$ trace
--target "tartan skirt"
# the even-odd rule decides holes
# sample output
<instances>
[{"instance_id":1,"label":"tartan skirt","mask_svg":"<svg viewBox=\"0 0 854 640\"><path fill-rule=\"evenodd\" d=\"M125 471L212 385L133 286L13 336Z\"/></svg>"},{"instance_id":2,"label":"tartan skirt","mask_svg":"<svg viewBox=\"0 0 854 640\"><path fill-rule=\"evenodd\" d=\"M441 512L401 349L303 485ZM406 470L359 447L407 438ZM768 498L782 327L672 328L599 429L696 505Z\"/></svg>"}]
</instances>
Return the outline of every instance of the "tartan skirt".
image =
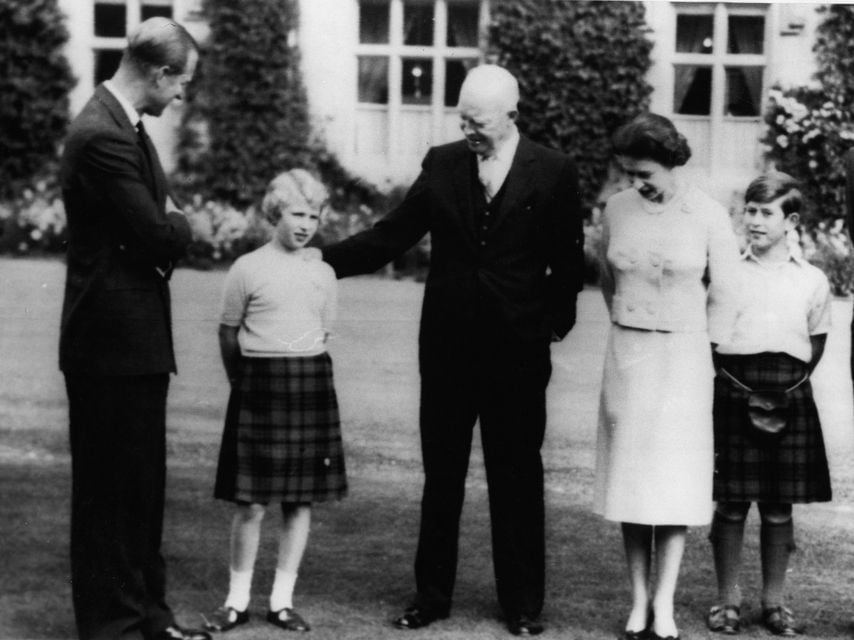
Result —
<instances>
[{"instance_id":1,"label":"tartan skirt","mask_svg":"<svg viewBox=\"0 0 854 640\"><path fill-rule=\"evenodd\" d=\"M739 388L720 373L715 380L713 418L714 422L715 468L713 484L713 496L716 501L799 503L829 501L831 497L830 477L822 432L809 379L789 394L789 418L784 432L776 438L753 434L747 408L747 391ZM786 389L798 383L807 371L805 363L785 353L763 353L748 355L720 356L719 365L752 389Z\"/></svg>"},{"instance_id":2,"label":"tartan skirt","mask_svg":"<svg viewBox=\"0 0 854 640\"><path fill-rule=\"evenodd\" d=\"M222 439L214 494L216 498L241 503L267 504L272 501L290 503L307 503L339 499L346 494L347 484L337 400L334 388L332 362L327 352L315 356L284 358L240 358L238 381L232 386Z\"/></svg>"}]
</instances>

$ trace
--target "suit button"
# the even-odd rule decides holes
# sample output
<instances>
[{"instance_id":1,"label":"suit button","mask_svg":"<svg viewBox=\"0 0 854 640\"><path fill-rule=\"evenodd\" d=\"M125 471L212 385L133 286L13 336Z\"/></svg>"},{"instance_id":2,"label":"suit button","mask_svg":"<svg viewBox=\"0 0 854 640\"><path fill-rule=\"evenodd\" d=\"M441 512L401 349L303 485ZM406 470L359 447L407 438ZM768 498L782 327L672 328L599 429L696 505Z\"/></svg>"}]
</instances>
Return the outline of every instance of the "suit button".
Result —
<instances>
[{"instance_id":1,"label":"suit button","mask_svg":"<svg viewBox=\"0 0 854 640\"><path fill-rule=\"evenodd\" d=\"M120 243L119 247L118 247L120 251L125 251L126 249L125 245L121 244Z\"/></svg>"},{"instance_id":2,"label":"suit button","mask_svg":"<svg viewBox=\"0 0 854 640\"><path fill-rule=\"evenodd\" d=\"M485 240L481 240L480 245L482 246L486 246L486 242Z\"/></svg>"},{"instance_id":3,"label":"suit button","mask_svg":"<svg viewBox=\"0 0 854 640\"><path fill-rule=\"evenodd\" d=\"M488 210L487 209L484 213L484 215L488 217L489 215L490 217L490 211Z\"/></svg>"}]
</instances>

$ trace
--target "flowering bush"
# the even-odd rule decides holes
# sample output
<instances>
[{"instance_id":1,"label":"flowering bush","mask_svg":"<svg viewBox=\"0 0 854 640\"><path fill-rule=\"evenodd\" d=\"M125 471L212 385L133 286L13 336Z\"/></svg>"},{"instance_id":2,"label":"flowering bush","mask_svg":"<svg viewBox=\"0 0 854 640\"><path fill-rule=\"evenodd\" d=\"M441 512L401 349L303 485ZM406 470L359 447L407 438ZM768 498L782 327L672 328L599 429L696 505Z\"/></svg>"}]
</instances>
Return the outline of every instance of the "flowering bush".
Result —
<instances>
[{"instance_id":1,"label":"flowering bush","mask_svg":"<svg viewBox=\"0 0 854 640\"><path fill-rule=\"evenodd\" d=\"M21 254L55 252L60 251L64 246L66 235L66 220L64 206L57 187L46 180L40 180L31 188L24 188L20 195L6 202L0 202L0 251Z\"/></svg>"},{"instance_id":2,"label":"flowering bush","mask_svg":"<svg viewBox=\"0 0 854 640\"><path fill-rule=\"evenodd\" d=\"M823 220L831 221L844 215L844 197L845 177L841 159L845 151L854 144L854 122L849 110L826 98L822 90L801 87L784 91L778 88L768 91L769 106L765 114L766 129L763 141L767 148L767 156L781 170L794 176L802 182L807 203L805 222L809 228Z\"/></svg>"},{"instance_id":3,"label":"flowering bush","mask_svg":"<svg viewBox=\"0 0 854 640\"><path fill-rule=\"evenodd\" d=\"M842 218L831 221L821 221L809 230L801 234L800 242L804 257L811 263L822 269L828 278L832 291L836 295L846 295L852 292L852 283L854 283L854 257L850 240L845 230Z\"/></svg>"}]
</instances>

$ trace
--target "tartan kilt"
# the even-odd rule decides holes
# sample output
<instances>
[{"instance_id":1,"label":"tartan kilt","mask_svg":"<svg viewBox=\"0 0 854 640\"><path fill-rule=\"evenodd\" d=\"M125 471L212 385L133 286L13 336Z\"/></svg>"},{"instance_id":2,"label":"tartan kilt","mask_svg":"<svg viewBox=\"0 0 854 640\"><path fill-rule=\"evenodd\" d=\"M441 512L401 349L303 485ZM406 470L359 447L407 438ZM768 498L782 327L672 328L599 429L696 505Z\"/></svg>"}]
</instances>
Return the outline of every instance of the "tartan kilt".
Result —
<instances>
[{"instance_id":1,"label":"tartan kilt","mask_svg":"<svg viewBox=\"0 0 854 640\"><path fill-rule=\"evenodd\" d=\"M713 496L716 501L731 502L761 502L800 503L830 501L831 487L823 437L809 379L789 394L790 412L786 430L777 439L753 434L747 410L747 392L719 373L715 379L713 416L714 424L715 468L713 484ZM749 355L719 356L719 365L752 389L786 389L796 384L808 370L805 363L785 353L762 353Z\"/></svg>"},{"instance_id":2,"label":"tartan kilt","mask_svg":"<svg viewBox=\"0 0 854 640\"><path fill-rule=\"evenodd\" d=\"M307 503L339 499L348 492L338 408L333 379L332 362L328 352L313 356L284 358L240 358L238 381L232 386L223 433L214 493L216 498L241 503L267 504L271 501L290 503Z\"/></svg>"}]
</instances>

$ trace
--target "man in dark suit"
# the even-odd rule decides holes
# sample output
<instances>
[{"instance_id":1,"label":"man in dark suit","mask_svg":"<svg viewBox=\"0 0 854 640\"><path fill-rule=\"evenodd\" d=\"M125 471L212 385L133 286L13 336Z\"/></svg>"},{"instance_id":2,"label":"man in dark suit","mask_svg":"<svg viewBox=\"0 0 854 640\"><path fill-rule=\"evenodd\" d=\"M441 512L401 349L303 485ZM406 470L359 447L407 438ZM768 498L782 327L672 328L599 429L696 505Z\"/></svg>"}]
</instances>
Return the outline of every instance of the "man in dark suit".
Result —
<instances>
[{"instance_id":1,"label":"man in dark suit","mask_svg":"<svg viewBox=\"0 0 854 640\"><path fill-rule=\"evenodd\" d=\"M189 224L172 203L157 154L142 125L141 115L159 116L170 102L181 99L198 61L198 45L182 26L164 18L151 18L129 37L119 68L113 78L100 86L70 127L61 166L61 180L69 230L66 285L60 332L60 367L64 374L69 404L72 473L71 558L73 604L80 639L203 640L210 635L178 627L165 600L165 567L160 551L165 489L165 414L169 374L175 371L168 281L174 261L181 257L191 239Z\"/></svg>"},{"instance_id":2,"label":"man in dark suit","mask_svg":"<svg viewBox=\"0 0 854 640\"><path fill-rule=\"evenodd\" d=\"M420 430L425 479L415 571L417 594L414 603L393 623L399 628L416 629L449 615L456 572L459 524L474 424L479 418L489 494L494 566L498 597L509 630L516 635L533 635L543 631L539 618L544 598L544 519L543 468L540 453L546 421L545 394L551 372L550 341L562 339L574 324L577 292L582 288L583 240L577 173L570 158L520 136L516 127L518 88L515 78L501 66L485 65L471 70L460 91L459 110L465 140L429 149L421 171L402 204L371 228L323 251L339 277L374 271L431 232L431 264L425 287L419 338L421 383Z\"/></svg>"}]
</instances>

